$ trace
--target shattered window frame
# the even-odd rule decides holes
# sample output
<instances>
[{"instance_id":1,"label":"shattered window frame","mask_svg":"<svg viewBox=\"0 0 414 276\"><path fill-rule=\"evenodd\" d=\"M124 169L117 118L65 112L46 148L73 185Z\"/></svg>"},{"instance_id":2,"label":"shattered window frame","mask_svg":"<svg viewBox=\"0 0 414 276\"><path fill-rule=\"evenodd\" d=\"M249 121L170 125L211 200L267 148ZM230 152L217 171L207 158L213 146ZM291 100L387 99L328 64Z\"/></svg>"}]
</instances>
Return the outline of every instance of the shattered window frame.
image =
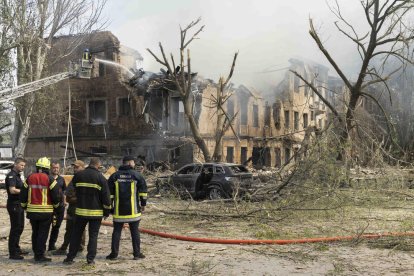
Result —
<instances>
[{"instance_id":1,"label":"shattered window frame","mask_svg":"<svg viewBox=\"0 0 414 276\"><path fill-rule=\"evenodd\" d=\"M226 149L226 162L229 163L234 163L234 147L232 146L227 146Z\"/></svg>"},{"instance_id":2,"label":"shattered window frame","mask_svg":"<svg viewBox=\"0 0 414 276\"><path fill-rule=\"evenodd\" d=\"M303 113L303 128L307 128L308 126L308 113Z\"/></svg>"},{"instance_id":3,"label":"shattered window frame","mask_svg":"<svg viewBox=\"0 0 414 276\"><path fill-rule=\"evenodd\" d=\"M132 116L132 99L127 97L118 97L117 100L117 116ZM123 109L127 106L128 106L128 112L124 112L127 110ZM125 102L126 99L126 104Z\"/></svg>"},{"instance_id":4,"label":"shattered window frame","mask_svg":"<svg viewBox=\"0 0 414 276\"><path fill-rule=\"evenodd\" d=\"M284 113L284 127L287 129L291 128L290 127L290 112L289 110L285 110Z\"/></svg>"},{"instance_id":5,"label":"shattered window frame","mask_svg":"<svg viewBox=\"0 0 414 276\"><path fill-rule=\"evenodd\" d=\"M253 127L259 127L259 106L257 104L253 104Z\"/></svg>"},{"instance_id":6,"label":"shattered window frame","mask_svg":"<svg viewBox=\"0 0 414 276\"><path fill-rule=\"evenodd\" d=\"M299 112L295 111L294 114L294 129L295 131L299 130Z\"/></svg>"},{"instance_id":7,"label":"shattered window frame","mask_svg":"<svg viewBox=\"0 0 414 276\"><path fill-rule=\"evenodd\" d=\"M86 101L87 115L87 121L89 125L103 125L107 123L108 119L108 100L105 98L97 98L95 99L90 99ZM93 108L91 105L93 102L96 106L98 103L103 105L99 107L94 106ZM96 110L99 108L104 108L101 110ZM96 113L104 113L104 116L103 114L99 114L99 115Z\"/></svg>"},{"instance_id":8,"label":"shattered window frame","mask_svg":"<svg viewBox=\"0 0 414 276\"><path fill-rule=\"evenodd\" d=\"M248 148L246 147L240 147L240 160L242 164L246 162L248 158L247 159Z\"/></svg>"}]
</instances>

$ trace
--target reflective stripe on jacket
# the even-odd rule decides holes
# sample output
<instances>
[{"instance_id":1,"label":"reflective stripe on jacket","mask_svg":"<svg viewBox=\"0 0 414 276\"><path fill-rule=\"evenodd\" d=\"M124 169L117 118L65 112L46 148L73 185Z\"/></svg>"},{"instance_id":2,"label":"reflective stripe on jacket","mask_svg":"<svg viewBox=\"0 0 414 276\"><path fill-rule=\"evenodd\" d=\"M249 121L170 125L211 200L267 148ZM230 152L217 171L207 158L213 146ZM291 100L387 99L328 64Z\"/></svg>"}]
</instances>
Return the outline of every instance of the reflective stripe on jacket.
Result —
<instances>
[{"instance_id":1,"label":"reflective stripe on jacket","mask_svg":"<svg viewBox=\"0 0 414 276\"><path fill-rule=\"evenodd\" d=\"M27 208L28 217L30 218L30 213L36 213L40 215L42 214L49 215L53 214L53 209L58 207L60 201L58 188L56 185L56 181L46 173L32 173L26 180L21 191L20 198L21 196L21 204L23 208Z\"/></svg>"},{"instance_id":2,"label":"reflective stripe on jacket","mask_svg":"<svg viewBox=\"0 0 414 276\"><path fill-rule=\"evenodd\" d=\"M76 193L76 207L75 214L82 217L94 219L97 218L101 218L104 214L104 209L111 210L109 191L107 181L101 173L96 169L92 167L85 168L86 169L75 174L72 180Z\"/></svg>"},{"instance_id":3,"label":"reflective stripe on jacket","mask_svg":"<svg viewBox=\"0 0 414 276\"><path fill-rule=\"evenodd\" d=\"M113 215L113 221L118 222L130 222L139 220L141 215L141 210L140 206L146 206L147 194L147 188L145 180L139 173L135 171L129 166L121 166L118 171L111 175L108 181L108 185L111 193L111 198L113 201L114 210Z\"/></svg>"}]
</instances>

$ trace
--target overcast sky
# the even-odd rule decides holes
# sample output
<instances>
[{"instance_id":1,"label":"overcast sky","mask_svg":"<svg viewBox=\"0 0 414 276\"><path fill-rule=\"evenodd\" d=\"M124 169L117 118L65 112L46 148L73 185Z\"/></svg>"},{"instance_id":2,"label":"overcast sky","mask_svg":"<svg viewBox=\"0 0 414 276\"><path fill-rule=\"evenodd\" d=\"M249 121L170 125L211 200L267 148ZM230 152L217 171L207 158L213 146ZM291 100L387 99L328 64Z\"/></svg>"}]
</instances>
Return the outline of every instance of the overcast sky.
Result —
<instances>
[{"instance_id":1,"label":"overcast sky","mask_svg":"<svg viewBox=\"0 0 414 276\"><path fill-rule=\"evenodd\" d=\"M324 41L344 70L350 75L359 62L354 47L345 40L337 31L333 23L337 20L330 11L327 3L334 3L330 0L182 0L108 0L105 16L111 21L107 29L111 31L118 37L122 44L137 50L144 56L143 69L158 72L160 67L145 49L149 48L159 54L158 42L162 42L168 53L172 52L178 61L179 33L179 25L184 26L200 16L205 27L199 38L190 45L193 70L205 77L217 80L220 75L227 75L235 52L239 51L233 82L261 89L268 84L278 84L278 72L268 73L262 72L287 67L289 57L302 57L327 65L326 61L319 51L308 33L309 25L309 17L313 19ZM344 16L357 24L361 24L363 16L359 0L338 0Z\"/></svg>"}]
</instances>

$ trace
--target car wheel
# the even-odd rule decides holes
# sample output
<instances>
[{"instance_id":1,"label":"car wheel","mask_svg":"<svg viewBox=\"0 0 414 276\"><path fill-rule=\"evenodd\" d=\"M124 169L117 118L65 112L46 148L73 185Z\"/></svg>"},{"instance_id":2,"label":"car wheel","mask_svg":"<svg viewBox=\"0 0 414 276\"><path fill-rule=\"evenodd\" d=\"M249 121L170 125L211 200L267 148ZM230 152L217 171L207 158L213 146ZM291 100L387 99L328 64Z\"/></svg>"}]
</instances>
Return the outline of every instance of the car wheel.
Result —
<instances>
[{"instance_id":1,"label":"car wheel","mask_svg":"<svg viewBox=\"0 0 414 276\"><path fill-rule=\"evenodd\" d=\"M218 186L213 186L209 188L208 192L208 196L210 200L215 200L224 199L225 197L223 190Z\"/></svg>"}]
</instances>

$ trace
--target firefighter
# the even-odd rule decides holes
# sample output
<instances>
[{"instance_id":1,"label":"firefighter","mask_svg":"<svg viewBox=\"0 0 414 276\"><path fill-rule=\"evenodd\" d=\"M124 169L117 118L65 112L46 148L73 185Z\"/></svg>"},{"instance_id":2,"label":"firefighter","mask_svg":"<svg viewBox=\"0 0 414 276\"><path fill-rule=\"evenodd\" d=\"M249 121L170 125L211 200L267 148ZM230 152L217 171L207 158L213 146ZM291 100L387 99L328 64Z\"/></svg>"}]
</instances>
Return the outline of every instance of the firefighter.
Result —
<instances>
[{"instance_id":1,"label":"firefighter","mask_svg":"<svg viewBox=\"0 0 414 276\"><path fill-rule=\"evenodd\" d=\"M108 184L111 194L111 198L114 207L113 210L113 230L112 237L111 252L105 259L114 260L118 258L119 248L121 233L124 223L128 223L131 234L134 260L145 258L144 254L141 253L140 248L140 243L139 224L141 216L141 211L145 210L147 195L147 189L146 182L142 175L136 171L134 171L135 163L134 157L129 156L123 157L123 165L118 168L120 169L109 177Z\"/></svg>"},{"instance_id":2,"label":"firefighter","mask_svg":"<svg viewBox=\"0 0 414 276\"><path fill-rule=\"evenodd\" d=\"M23 186L23 182L21 178L21 172L23 172L26 163L25 159L21 158L17 158L14 163L14 165L10 172L6 175L5 184L7 192L8 197L7 202L7 210L9 214L10 220L10 232L8 242L9 258L15 260L21 260L25 258L21 255L24 255L28 253L21 250L19 245L20 237L24 229L24 225L25 221L24 216L24 211L21 205L20 196L21 189Z\"/></svg>"},{"instance_id":3,"label":"firefighter","mask_svg":"<svg viewBox=\"0 0 414 276\"><path fill-rule=\"evenodd\" d=\"M70 239L73 231L73 227L75 219L76 200L76 194L74 186L72 180L68 186L66 190L66 200L68 204L67 212L66 216L67 220L66 221L66 225L64 239L63 243L60 248L53 253L53 255L67 255L67 249L70 243ZM73 167L74 174L85 169L85 165L83 161L77 160L71 164ZM85 244L85 230L82 235L81 245L78 251L83 251Z\"/></svg>"},{"instance_id":4,"label":"firefighter","mask_svg":"<svg viewBox=\"0 0 414 276\"><path fill-rule=\"evenodd\" d=\"M101 223L102 217L108 218L111 209L110 202L110 196L107 181L99 170L102 164L99 158L91 158L89 165L86 169L75 174L72 180L74 186L76 190L76 198L77 196L75 215L76 213L76 218L67 256L63 262L65 264L72 264L75 257L76 257L81 241L81 237L87 224L89 224L88 228L89 232L88 250L86 258L88 264L94 264L94 260L96 255L97 243L98 236Z\"/></svg>"},{"instance_id":5,"label":"firefighter","mask_svg":"<svg viewBox=\"0 0 414 276\"><path fill-rule=\"evenodd\" d=\"M92 61L92 55L89 50L90 49L86 48L83 53L82 58L82 60L85 60L91 63Z\"/></svg>"},{"instance_id":6,"label":"firefighter","mask_svg":"<svg viewBox=\"0 0 414 276\"><path fill-rule=\"evenodd\" d=\"M51 175L57 183L59 193L60 201L59 206L54 211L52 219L52 227L49 239L48 251L57 250L55 245L59 234L59 230L62 223L64 217L65 205L66 203L64 194L66 189L65 181L63 177L59 175L60 168L60 164L57 162L52 162L51 167Z\"/></svg>"},{"instance_id":7,"label":"firefighter","mask_svg":"<svg viewBox=\"0 0 414 276\"><path fill-rule=\"evenodd\" d=\"M27 218L29 219L32 226L32 247L34 254L34 258L35 262L47 262L52 260L45 256L46 244L52 219L54 208L58 207L60 203L58 183L49 175L50 163L49 158L43 157L36 162L36 173L33 173L27 177L20 194L21 202L22 207L27 210Z\"/></svg>"}]
</instances>

